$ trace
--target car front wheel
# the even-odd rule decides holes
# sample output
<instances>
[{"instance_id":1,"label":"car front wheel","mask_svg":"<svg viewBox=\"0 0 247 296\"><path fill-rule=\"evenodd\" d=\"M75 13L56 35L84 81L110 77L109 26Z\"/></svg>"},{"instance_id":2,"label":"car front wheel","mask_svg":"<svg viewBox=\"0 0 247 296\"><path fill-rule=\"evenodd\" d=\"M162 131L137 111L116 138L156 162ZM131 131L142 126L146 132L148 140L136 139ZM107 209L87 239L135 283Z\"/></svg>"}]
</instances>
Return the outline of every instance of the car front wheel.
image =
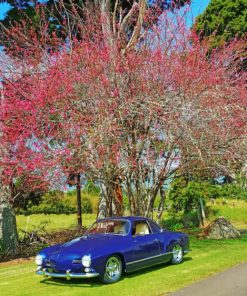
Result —
<instances>
[{"instance_id":1,"label":"car front wheel","mask_svg":"<svg viewBox=\"0 0 247 296\"><path fill-rule=\"evenodd\" d=\"M174 244L172 251L172 256L171 263L174 264L178 264L182 262L183 260L183 250L182 246L178 243Z\"/></svg>"},{"instance_id":2,"label":"car front wheel","mask_svg":"<svg viewBox=\"0 0 247 296\"><path fill-rule=\"evenodd\" d=\"M102 278L103 283L108 284L114 283L118 281L121 277L122 273L122 262L118 255L113 255L108 258L105 265L105 270L103 275Z\"/></svg>"}]
</instances>

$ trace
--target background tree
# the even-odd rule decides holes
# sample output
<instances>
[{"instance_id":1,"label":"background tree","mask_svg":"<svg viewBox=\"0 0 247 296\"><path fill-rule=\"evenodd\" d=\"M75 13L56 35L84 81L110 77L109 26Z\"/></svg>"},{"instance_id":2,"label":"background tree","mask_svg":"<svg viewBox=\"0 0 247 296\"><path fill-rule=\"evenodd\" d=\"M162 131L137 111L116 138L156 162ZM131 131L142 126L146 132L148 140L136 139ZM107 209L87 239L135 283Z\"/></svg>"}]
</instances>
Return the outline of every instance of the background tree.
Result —
<instances>
[{"instance_id":1,"label":"background tree","mask_svg":"<svg viewBox=\"0 0 247 296\"><path fill-rule=\"evenodd\" d=\"M178 7L185 4L187 1L169 3L164 0L156 4L153 2L149 4L152 9L148 9L147 1L115 1L114 6L112 1L96 1L92 4L95 9L93 14L89 12L92 7L85 7L86 2L71 2L61 1L59 3L51 1L44 5L34 6L39 2L32 4L31 2L23 1L21 2L11 3L14 7L3 22L2 40L9 55L15 57L21 58L22 62L17 66L18 70L15 74L19 79L23 74L23 69L27 66L22 63L38 65L59 49L64 40L70 40L70 46L72 46L72 39L83 40L83 38L88 38L87 34L94 30L103 32L103 38L111 43L114 38L115 42L115 47L121 44L120 48L125 49L134 47L139 41L141 36L141 31L144 27L144 16L147 18L149 11L153 17L145 24L147 32L152 23L157 22L157 16L161 13L163 9ZM101 22L94 22L95 26L88 30L88 26L93 24L90 19L94 14L101 16ZM116 191L109 188L106 191L111 200L115 200ZM113 181L112 187L117 189L118 193L120 188L116 181ZM79 172L76 164L73 169L73 174L79 174ZM112 180L118 180L120 176L116 175ZM24 75L31 75L28 70ZM87 25L84 31L85 20ZM71 166L68 173L71 174ZM11 66L9 70L13 73Z\"/></svg>"},{"instance_id":2,"label":"background tree","mask_svg":"<svg viewBox=\"0 0 247 296\"><path fill-rule=\"evenodd\" d=\"M189 213L194 210L197 210L198 222L199 225L203 226L205 218L206 218L204 206L206 202L211 198L213 198L212 192L211 185L209 181L199 181L187 178L183 176L179 178L175 178L169 191L169 198L171 205L169 211L172 215L176 215L177 213L181 212L185 215Z\"/></svg>"},{"instance_id":3,"label":"background tree","mask_svg":"<svg viewBox=\"0 0 247 296\"><path fill-rule=\"evenodd\" d=\"M82 0L63 0L58 2L53 0L43 1L30 1L24 0L18 1L8 0L7 3L11 4L12 8L9 10L5 19L0 22L4 28L9 28L16 23L20 23L24 21L26 26L30 26L30 21L39 31L40 21L40 11L37 11L37 6L42 6L43 19L49 20L49 28L48 33L51 34L54 32L61 37L65 39L69 37L77 37L77 39L83 38L81 30L83 26L82 24L87 19L91 17L86 8L90 6L92 10L97 10L97 6L101 5L101 11L106 15L103 17L114 15L115 20L118 20L121 24L121 20L125 19L124 26L121 30L129 31L133 31L137 22L138 16L138 10L140 6L152 7L154 11L153 14L157 22L157 18L165 9L172 9L181 7L191 2L188 0L154 0L150 1L136 0L96 0L92 1ZM66 21L68 25L68 30L65 35L61 28L64 28L64 24ZM6 47L8 47L8 39L4 38L5 34L3 34L1 42L4 42ZM108 24L109 26L108 31L114 29L109 27L113 24L109 19ZM115 26L114 31L118 30ZM154 18L151 22L155 22Z\"/></svg>"},{"instance_id":4,"label":"background tree","mask_svg":"<svg viewBox=\"0 0 247 296\"><path fill-rule=\"evenodd\" d=\"M59 52L48 61L45 68L41 67L32 68L30 75L25 75L15 81L8 79L4 92L7 102L5 109L6 118L11 118L5 126L5 131L13 141L13 146L18 153L18 166L23 168L26 161L25 153L31 153L35 159L39 156L34 169L41 171L42 166L49 165L45 178L52 174L57 174L61 183L63 174L71 173L71 169L78 172L85 172L89 178L100 181L105 187L109 211L112 198L111 190L120 177L122 186L128 194L131 213L137 215L152 216L155 198L166 180L176 173L194 172L215 175L231 169L230 162L246 157L242 153L246 124L246 111L244 107L246 93L244 72L240 77L234 62L235 56L242 48L241 41L213 53L209 60L207 57L208 47L187 31L180 18L179 25L167 29L165 39L158 28L143 40L138 49L123 51L108 43L104 37L105 31L97 32L93 39L77 40L72 51L64 50ZM37 149L30 149L25 143L31 139L37 139ZM169 22L168 15L164 15L164 21ZM153 49L149 46L155 42L157 46ZM193 47L190 42L193 37L194 42ZM23 133L20 141L20 129Z\"/></svg>"},{"instance_id":5,"label":"background tree","mask_svg":"<svg viewBox=\"0 0 247 296\"><path fill-rule=\"evenodd\" d=\"M196 19L196 29L201 37L209 37L210 41L213 46L217 46L221 44L225 41L228 41L236 37L240 38L245 36L247 32L247 25L246 21L247 13L247 4L245 0L228 1L226 0L211 0L205 11Z\"/></svg>"},{"instance_id":6,"label":"background tree","mask_svg":"<svg viewBox=\"0 0 247 296\"><path fill-rule=\"evenodd\" d=\"M24 22L15 25L5 32L13 42L9 46L9 52L18 52L10 67L1 71L4 78L3 98L1 108L1 145L8 145L8 150L1 150L1 182L9 187L9 181L26 175L49 185L63 186L70 174L84 173L90 179L99 181L104 189L106 197L108 216L112 197L112 188L120 183L128 194L131 214L138 215L152 216L154 203L158 193L166 179L177 173L177 175L190 172L217 174L231 170L231 162L246 160L246 110L245 106L246 92L246 73L239 72L235 60L236 55L243 51L243 41L235 42L224 48L214 51L209 59L207 54L209 49L206 42L200 43L198 38L187 30L180 16L169 18L170 13L164 13L161 20L162 27L156 26L156 18L152 27L145 27L146 22L153 19L153 10L144 5L144 0L136 4L137 12L137 21L133 30L121 31L125 26L126 17L120 21L113 17L118 13L107 15L100 4L96 17L83 23L82 39L72 38L65 41L56 34L47 34L49 24L41 15L40 29L31 26L26 27ZM69 32L70 25L66 22L62 31ZM30 183L30 187L34 187L38 184ZM55 44L51 51L51 44Z\"/></svg>"}]
</instances>

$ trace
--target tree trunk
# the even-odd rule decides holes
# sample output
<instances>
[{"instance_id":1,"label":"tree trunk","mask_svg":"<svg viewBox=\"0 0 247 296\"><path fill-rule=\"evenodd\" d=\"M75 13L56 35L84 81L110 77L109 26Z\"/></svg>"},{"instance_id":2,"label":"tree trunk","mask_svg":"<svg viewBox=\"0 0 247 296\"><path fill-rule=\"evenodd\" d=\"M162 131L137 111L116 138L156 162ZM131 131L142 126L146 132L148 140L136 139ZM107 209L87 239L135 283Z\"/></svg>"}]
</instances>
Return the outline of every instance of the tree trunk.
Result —
<instances>
[{"instance_id":1,"label":"tree trunk","mask_svg":"<svg viewBox=\"0 0 247 296\"><path fill-rule=\"evenodd\" d=\"M80 178L80 174L81 173L77 174L77 215L78 223L78 227L82 227L82 215L81 198L81 185Z\"/></svg>"},{"instance_id":2,"label":"tree trunk","mask_svg":"<svg viewBox=\"0 0 247 296\"><path fill-rule=\"evenodd\" d=\"M161 224L161 220L163 212L164 212L164 209L166 194L165 190L162 186L160 189L160 202L158 207L158 211L157 220L159 221L157 221L159 225Z\"/></svg>"},{"instance_id":3,"label":"tree trunk","mask_svg":"<svg viewBox=\"0 0 247 296\"><path fill-rule=\"evenodd\" d=\"M119 183L120 182L117 182L114 187L114 201L113 199L114 207L114 216L123 216L123 194L121 186Z\"/></svg>"},{"instance_id":4,"label":"tree trunk","mask_svg":"<svg viewBox=\"0 0 247 296\"><path fill-rule=\"evenodd\" d=\"M205 214L204 206L202 198L199 198L200 211L201 217L201 225L204 226L204 221L206 217Z\"/></svg>"},{"instance_id":5,"label":"tree trunk","mask_svg":"<svg viewBox=\"0 0 247 296\"><path fill-rule=\"evenodd\" d=\"M18 244L18 236L17 231L16 218L12 207L8 201L10 196L10 189L6 186L4 186L0 183L2 185L0 191L0 252L11 252L15 253L17 252Z\"/></svg>"},{"instance_id":6,"label":"tree trunk","mask_svg":"<svg viewBox=\"0 0 247 296\"><path fill-rule=\"evenodd\" d=\"M98 210L97 218L99 219L106 218L107 214L107 195L106 188L105 184L101 183L100 186L100 196Z\"/></svg>"}]
</instances>

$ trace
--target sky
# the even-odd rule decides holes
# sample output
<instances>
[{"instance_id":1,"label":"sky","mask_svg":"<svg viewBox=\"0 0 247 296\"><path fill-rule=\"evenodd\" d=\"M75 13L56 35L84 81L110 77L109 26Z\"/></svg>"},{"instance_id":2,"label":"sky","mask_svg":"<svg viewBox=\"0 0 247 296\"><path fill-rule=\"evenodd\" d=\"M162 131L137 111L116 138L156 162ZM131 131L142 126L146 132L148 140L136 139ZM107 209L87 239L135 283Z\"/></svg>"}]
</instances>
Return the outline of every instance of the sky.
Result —
<instances>
[{"instance_id":1,"label":"sky","mask_svg":"<svg viewBox=\"0 0 247 296\"><path fill-rule=\"evenodd\" d=\"M192 9L192 13L193 17L195 17L202 13L206 8L210 1L211 0L192 0L191 9Z\"/></svg>"},{"instance_id":2,"label":"sky","mask_svg":"<svg viewBox=\"0 0 247 296\"><path fill-rule=\"evenodd\" d=\"M192 4L191 9L192 16L193 18L195 17L204 11L210 1L211 0L192 0ZM9 4L5 3L0 3L0 20L4 19L5 16L7 12L11 7Z\"/></svg>"},{"instance_id":3,"label":"sky","mask_svg":"<svg viewBox=\"0 0 247 296\"><path fill-rule=\"evenodd\" d=\"M11 7L9 4L5 3L0 3L0 20L2 20L6 14L6 13Z\"/></svg>"}]
</instances>

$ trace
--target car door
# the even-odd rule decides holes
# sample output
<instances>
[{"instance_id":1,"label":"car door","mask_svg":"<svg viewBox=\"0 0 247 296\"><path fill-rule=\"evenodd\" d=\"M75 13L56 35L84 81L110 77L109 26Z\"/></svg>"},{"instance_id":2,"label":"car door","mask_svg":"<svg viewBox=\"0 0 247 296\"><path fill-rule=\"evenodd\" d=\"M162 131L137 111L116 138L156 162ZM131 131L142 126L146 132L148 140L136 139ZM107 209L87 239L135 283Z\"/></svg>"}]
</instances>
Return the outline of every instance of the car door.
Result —
<instances>
[{"instance_id":1,"label":"car door","mask_svg":"<svg viewBox=\"0 0 247 296\"><path fill-rule=\"evenodd\" d=\"M159 260L160 252L161 254L160 242L158 239L156 234L152 232L146 220L139 220L133 222L132 229L132 261L128 265L128 270L134 270L148 266L156 264Z\"/></svg>"}]
</instances>

